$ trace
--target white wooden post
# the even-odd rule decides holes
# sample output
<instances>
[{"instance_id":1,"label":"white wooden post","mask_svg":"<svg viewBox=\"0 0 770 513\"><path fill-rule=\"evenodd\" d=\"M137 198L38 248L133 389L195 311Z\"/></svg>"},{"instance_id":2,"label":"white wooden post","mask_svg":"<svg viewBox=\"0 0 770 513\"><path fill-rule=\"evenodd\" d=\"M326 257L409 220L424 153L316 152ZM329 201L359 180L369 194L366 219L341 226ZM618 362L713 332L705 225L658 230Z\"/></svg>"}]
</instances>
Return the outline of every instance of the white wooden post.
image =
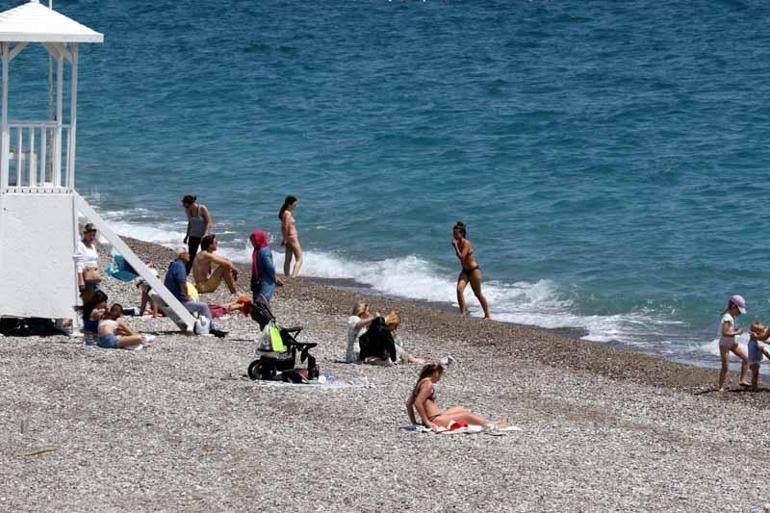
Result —
<instances>
[{"instance_id":1,"label":"white wooden post","mask_svg":"<svg viewBox=\"0 0 770 513\"><path fill-rule=\"evenodd\" d=\"M9 65L10 61L9 50L9 43L0 43L2 54L2 103L1 136L0 143L2 147L0 150L0 194L2 194L8 186L10 139L8 120L8 98L9 76Z\"/></svg>"},{"instance_id":2,"label":"white wooden post","mask_svg":"<svg viewBox=\"0 0 770 513\"><path fill-rule=\"evenodd\" d=\"M46 170L48 149L47 140L47 135L48 129L47 125L43 125L41 132L41 140L40 145L41 149L40 156L39 183L44 185L46 182Z\"/></svg>"},{"instance_id":3,"label":"white wooden post","mask_svg":"<svg viewBox=\"0 0 770 513\"><path fill-rule=\"evenodd\" d=\"M56 132L54 144L53 168L54 172L53 183L54 187L60 187L62 184L61 167L62 131L63 101L63 57L60 51L57 56L57 105Z\"/></svg>"},{"instance_id":4,"label":"white wooden post","mask_svg":"<svg viewBox=\"0 0 770 513\"><path fill-rule=\"evenodd\" d=\"M37 159L36 161L37 153L35 150L35 132L36 128L33 124L29 129L29 168L28 172L29 174L29 187L37 187L36 169Z\"/></svg>"},{"instance_id":5,"label":"white wooden post","mask_svg":"<svg viewBox=\"0 0 770 513\"><path fill-rule=\"evenodd\" d=\"M18 125L17 129L17 133L16 162L16 179L15 186L18 187L22 185L23 169L22 151L23 141L23 127Z\"/></svg>"},{"instance_id":6,"label":"white wooden post","mask_svg":"<svg viewBox=\"0 0 770 513\"><path fill-rule=\"evenodd\" d=\"M74 42L71 46L71 71L70 112L70 125L68 141L68 150L67 177L67 187L71 189L75 188L75 161L76 139L77 113L77 92L78 70L78 44Z\"/></svg>"}]
</instances>

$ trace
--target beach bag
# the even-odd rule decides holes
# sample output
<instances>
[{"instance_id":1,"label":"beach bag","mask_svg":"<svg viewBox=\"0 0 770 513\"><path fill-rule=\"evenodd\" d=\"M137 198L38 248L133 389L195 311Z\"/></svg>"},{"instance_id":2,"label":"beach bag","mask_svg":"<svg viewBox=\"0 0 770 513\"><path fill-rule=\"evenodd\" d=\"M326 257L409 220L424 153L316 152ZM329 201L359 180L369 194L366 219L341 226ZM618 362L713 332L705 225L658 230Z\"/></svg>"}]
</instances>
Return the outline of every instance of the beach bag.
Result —
<instances>
[{"instance_id":1,"label":"beach bag","mask_svg":"<svg viewBox=\"0 0 770 513\"><path fill-rule=\"evenodd\" d=\"M138 274L134 268L127 262L123 256L117 253L113 253L114 263L105 269L106 274L113 278L126 282L130 282L138 277Z\"/></svg>"},{"instance_id":2,"label":"beach bag","mask_svg":"<svg viewBox=\"0 0 770 513\"><path fill-rule=\"evenodd\" d=\"M281 329L276 324L274 320L270 320L265 326L259 335L258 344L258 351L265 352L277 352L282 353L286 351L286 348L281 333Z\"/></svg>"},{"instance_id":3,"label":"beach bag","mask_svg":"<svg viewBox=\"0 0 770 513\"><path fill-rule=\"evenodd\" d=\"M210 331L211 325L211 321L207 317L201 316L196 319L194 326L194 331L196 335L208 335Z\"/></svg>"}]
</instances>

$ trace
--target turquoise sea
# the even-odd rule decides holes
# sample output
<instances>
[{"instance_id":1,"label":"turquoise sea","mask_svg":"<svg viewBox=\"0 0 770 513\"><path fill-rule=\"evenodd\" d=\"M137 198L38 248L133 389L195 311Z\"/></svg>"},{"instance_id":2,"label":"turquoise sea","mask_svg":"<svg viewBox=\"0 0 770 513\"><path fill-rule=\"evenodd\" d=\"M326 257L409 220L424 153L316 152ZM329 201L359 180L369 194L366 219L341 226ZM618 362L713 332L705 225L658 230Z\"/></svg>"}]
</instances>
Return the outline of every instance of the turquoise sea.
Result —
<instances>
[{"instance_id":1,"label":"turquoise sea","mask_svg":"<svg viewBox=\"0 0 770 513\"><path fill-rule=\"evenodd\" d=\"M751 319L770 321L770 256L767 243L770 147L770 4L757 0L662 2L476 0L416 1L360 0L312 2L277 0L215 2L208 1L61 0L54 8L105 34L104 45L84 45L81 51L77 185L121 233L170 245L182 240L185 223L179 199L190 192L211 209L227 255L247 259L246 235L253 226L279 233L277 212L285 194L299 196L297 223L306 253L305 275L354 279L383 293L452 303L458 266L450 245L451 226L459 219L466 221L485 279L484 287L495 319L552 327L581 327L589 340L627 343L649 352L706 365L715 363L718 316L731 293L746 295ZM14 118L47 107L46 64L42 52L27 51L12 65Z\"/></svg>"}]
</instances>

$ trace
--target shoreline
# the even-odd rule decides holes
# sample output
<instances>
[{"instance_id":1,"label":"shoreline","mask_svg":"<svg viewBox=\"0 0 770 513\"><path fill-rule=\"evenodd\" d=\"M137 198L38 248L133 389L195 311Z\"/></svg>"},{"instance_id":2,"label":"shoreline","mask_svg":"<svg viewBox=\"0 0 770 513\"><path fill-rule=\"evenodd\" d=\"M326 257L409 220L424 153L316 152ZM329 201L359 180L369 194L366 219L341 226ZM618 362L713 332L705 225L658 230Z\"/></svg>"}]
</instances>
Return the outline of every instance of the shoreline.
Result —
<instances>
[{"instance_id":1,"label":"shoreline","mask_svg":"<svg viewBox=\"0 0 770 513\"><path fill-rule=\"evenodd\" d=\"M556 365L579 371L585 371L612 379L627 380L643 384L701 393L707 393L716 386L718 370L668 359L664 357L643 352L632 346L620 343L581 340L573 334L578 328L564 328L550 329L493 320L488 322L473 316L464 321L450 304L385 296L368 287L353 287L354 281L349 279L332 279L301 276L290 281L286 286L276 288L274 303L286 299L306 299L321 303L328 314L348 316L350 307L357 298L366 297L382 311L398 310L413 331L462 339L481 346L498 344L499 340L512 341L504 350L508 356L527 359L547 365ZM172 250L156 244L124 237L131 247L148 255L166 255L168 260L174 257ZM238 285L246 290L251 268L245 264L235 263L241 275ZM731 359L731 374L738 364ZM157 269L164 273L167 262Z\"/></svg>"}]
</instances>

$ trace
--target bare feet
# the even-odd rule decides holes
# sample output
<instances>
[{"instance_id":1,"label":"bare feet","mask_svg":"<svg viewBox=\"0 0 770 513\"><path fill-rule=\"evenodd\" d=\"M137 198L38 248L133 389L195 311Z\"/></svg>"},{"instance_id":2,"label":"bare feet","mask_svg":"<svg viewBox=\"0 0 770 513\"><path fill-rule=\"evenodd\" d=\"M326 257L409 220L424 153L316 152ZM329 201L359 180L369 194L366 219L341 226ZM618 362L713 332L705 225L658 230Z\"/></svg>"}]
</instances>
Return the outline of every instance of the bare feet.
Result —
<instances>
[{"instance_id":1,"label":"bare feet","mask_svg":"<svg viewBox=\"0 0 770 513\"><path fill-rule=\"evenodd\" d=\"M739 385L743 387L752 387L752 384L750 383L744 382L740 382Z\"/></svg>"}]
</instances>

